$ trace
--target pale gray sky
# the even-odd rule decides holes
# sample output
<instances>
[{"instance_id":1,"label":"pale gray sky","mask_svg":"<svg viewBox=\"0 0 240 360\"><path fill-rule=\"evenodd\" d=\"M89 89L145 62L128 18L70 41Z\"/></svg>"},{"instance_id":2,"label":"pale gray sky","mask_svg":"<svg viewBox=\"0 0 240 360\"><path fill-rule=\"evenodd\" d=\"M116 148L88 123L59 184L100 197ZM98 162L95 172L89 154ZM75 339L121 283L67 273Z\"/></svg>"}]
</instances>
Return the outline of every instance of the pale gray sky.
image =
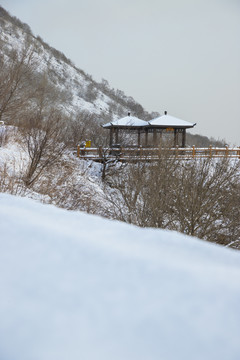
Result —
<instances>
[{"instance_id":1,"label":"pale gray sky","mask_svg":"<svg viewBox=\"0 0 240 360\"><path fill-rule=\"evenodd\" d=\"M140 102L146 110L162 112L166 110L172 115L198 124L192 132L223 139L240 147L240 0L40 0L1 0L1 5L12 14L30 26L35 35L40 35L47 43L61 51L79 67L99 81L103 78L107 79L112 87L120 89Z\"/></svg>"}]
</instances>

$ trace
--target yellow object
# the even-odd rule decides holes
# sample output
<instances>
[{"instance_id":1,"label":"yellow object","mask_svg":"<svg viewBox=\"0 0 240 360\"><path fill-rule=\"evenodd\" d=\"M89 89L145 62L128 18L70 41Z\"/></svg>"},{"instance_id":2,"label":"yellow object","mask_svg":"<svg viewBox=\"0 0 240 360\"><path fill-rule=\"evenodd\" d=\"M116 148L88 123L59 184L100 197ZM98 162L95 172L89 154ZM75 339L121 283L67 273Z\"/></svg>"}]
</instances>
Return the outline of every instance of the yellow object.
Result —
<instances>
[{"instance_id":1,"label":"yellow object","mask_svg":"<svg viewBox=\"0 0 240 360\"><path fill-rule=\"evenodd\" d=\"M87 140L89 141L86 141L86 145L85 146L86 148L90 148L91 146L91 140Z\"/></svg>"}]
</instances>

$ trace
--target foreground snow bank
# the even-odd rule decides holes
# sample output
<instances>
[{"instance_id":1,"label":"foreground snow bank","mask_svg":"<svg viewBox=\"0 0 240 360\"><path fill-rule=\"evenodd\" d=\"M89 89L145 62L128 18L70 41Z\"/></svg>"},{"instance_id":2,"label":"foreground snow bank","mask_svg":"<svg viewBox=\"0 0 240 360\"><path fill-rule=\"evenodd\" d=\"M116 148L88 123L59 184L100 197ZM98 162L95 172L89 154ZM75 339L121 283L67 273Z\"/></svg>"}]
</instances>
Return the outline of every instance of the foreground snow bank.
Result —
<instances>
[{"instance_id":1,"label":"foreground snow bank","mask_svg":"<svg viewBox=\"0 0 240 360\"><path fill-rule=\"evenodd\" d=\"M150 229L143 229L77 212L72 212L37 203L32 200L1 194L0 199L0 334L0 359L9 360L149 360L201 360L238 360L240 356L240 281L240 253L172 232Z\"/></svg>"}]
</instances>

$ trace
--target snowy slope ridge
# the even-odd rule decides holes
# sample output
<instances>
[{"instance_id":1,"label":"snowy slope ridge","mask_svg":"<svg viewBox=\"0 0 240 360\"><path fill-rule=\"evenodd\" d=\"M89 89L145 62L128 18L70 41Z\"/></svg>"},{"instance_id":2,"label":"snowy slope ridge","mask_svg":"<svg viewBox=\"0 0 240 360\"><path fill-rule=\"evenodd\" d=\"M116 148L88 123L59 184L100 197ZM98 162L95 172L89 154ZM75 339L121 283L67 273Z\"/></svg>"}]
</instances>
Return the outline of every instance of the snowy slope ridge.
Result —
<instances>
[{"instance_id":1,"label":"snowy slope ridge","mask_svg":"<svg viewBox=\"0 0 240 360\"><path fill-rule=\"evenodd\" d=\"M126 96L123 91L111 89L107 80L102 79L101 83L94 81L91 76L75 66L72 61L66 58L64 54L48 45L39 37L34 36L29 26L23 23L18 19L12 16L4 9L0 5L0 54L8 57L11 50L20 51L31 43L34 50L34 59L38 65L38 72L44 74L50 83L60 91L64 91L67 96L67 100L63 107L64 111L70 116L80 111L87 111L98 116L99 119L111 120L120 117L129 110L139 112L144 116L150 118L148 113L131 97Z\"/></svg>"},{"instance_id":2,"label":"snowy slope ridge","mask_svg":"<svg viewBox=\"0 0 240 360\"><path fill-rule=\"evenodd\" d=\"M100 91L96 97L95 101L91 102L84 99L84 95L91 83L91 81L82 71L75 68L71 63L67 62L63 59L57 59L52 53L50 48L46 48L42 43L32 36L30 34L27 38L29 42L29 36L38 48L35 52L35 60L39 63L38 71L44 73L48 73L48 79L51 83L56 85L61 90L66 90L71 96L66 107L67 112L70 113L80 109L99 114L103 111L108 111L108 103L110 100L107 96ZM10 22L6 22L5 27L1 29L1 36L4 40L4 44L7 45L8 49L19 49L24 48L26 41L26 35L25 31Z\"/></svg>"},{"instance_id":3,"label":"snowy slope ridge","mask_svg":"<svg viewBox=\"0 0 240 360\"><path fill-rule=\"evenodd\" d=\"M41 204L29 199L0 194L0 224L1 228L0 247L0 320L0 359L9 360L132 360L160 359L165 360L214 360L238 360L240 356L240 284L240 253L173 232L150 229L144 229L78 212L72 212Z\"/></svg>"}]
</instances>

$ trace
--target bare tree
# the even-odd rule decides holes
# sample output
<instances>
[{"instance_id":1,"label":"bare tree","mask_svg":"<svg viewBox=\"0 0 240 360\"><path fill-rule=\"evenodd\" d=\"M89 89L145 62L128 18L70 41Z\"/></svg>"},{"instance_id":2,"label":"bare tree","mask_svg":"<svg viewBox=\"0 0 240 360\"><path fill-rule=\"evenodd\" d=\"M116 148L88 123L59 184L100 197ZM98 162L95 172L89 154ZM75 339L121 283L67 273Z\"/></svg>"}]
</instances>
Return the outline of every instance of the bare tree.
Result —
<instances>
[{"instance_id":1,"label":"bare tree","mask_svg":"<svg viewBox=\"0 0 240 360\"><path fill-rule=\"evenodd\" d=\"M230 212L226 212L226 208L232 207L236 194L236 186L239 186L239 162L233 163L227 158L217 160L213 159L194 160L188 163L183 163L177 173L173 206L175 221L173 228L182 232L210 241L222 243L226 245L229 241L230 230L226 215L230 215Z\"/></svg>"},{"instance_id":2,"label":"bare tree","mask_svg":"<svg viewBox=\"0 0 240 360\"><path fill-rule=\"evenodd\" d=\"M66 124L62 115L59 111L53 109L46 114L40 112L36 113L34 112L25 119L25 126L22 130L24 142L26 148L29 156L29 164L24 179L26 186L31 186L42 174L46 170L54 164L63 154L66 147L64 140L64 136L66 131Z\"/></svg>"},{"instance_id":3,"label":"bare tree","mask_svg":"<svg viewBox=\"0 0 240 360\"><path fill-rule=\"evenodd\" d=\"M27 192L23 182L19 176L19 171L16 170L16 167L14 161L10 171L8 164L6 161L4 164L1 164L0 173L0 192L7 193L14 195L24 196Z\"/></svg>"},{"instance_id":4,"label":"bare tree","mask_svg":"<svg viewBox=\"0 0 240 360\"><path fill-rule=\"evenodd\" d=\"M108 174L106 180L116 191L111 200L113 204L116 208L119 215L119 219L142 226L161 227L166 229L171 221L171 202L170 202L174 176L178 165L178 161L174 156L170 156L167 149L162 151L158 161L154 163L149 163L145 161L134 164L126 164L123 170L121 169L115 173Z\"/></svg>"},{"instance_id":5,"label":"bare tree","mask_svg":"<svg viewBox=\"0 0 240 360\"><path fill-rule=\"evenodd\" d=\"M236 164L232 164L239 172L235 176L231 176L231 180L230 180L228 185L222 198L221 205L221 209L224 219L224 227L220 230L222 230L218 237L217 236L216 242L236 249L240 249L240 205L239 207L240 201L240 178L239 159Z\"/></svg>"},{"instance_id":6,"label":"bare tree","mask_svg":"<svg viewBox=\"0 0 240 360\"><path fill-rule=\"evenodd\" d=\"M160 157L158 162L150 164L146 163L128 164L122 172L117 172L105 180L114 188L109 199L115 211L115 217L124 221L146 227L157 227L175 230L209 241L236 248L240 248L240 212L239 208L240 194L240 164L238 159L235 163L229 158L213 159L180 160L170 156L166 150Z\"/></svg>"},{"instance_id":7,"label":"bare tree","mask_svg":"<svg viewBox=\"0 0 240 360\"><path fill-rule=\"evenodd\" d=\"M93 146L104 146L108 143L107 132L101 126L101 122L92 114L86 111L82 111L77 114L69 123L68 140L68 145L71 147L75 147L83 141L90 140Z\"/></svg>"},{"instance_id":8,"label":"bare tree","mask_svg":"<svg viewBox=\"0 0 240 360\"><path fill-rule=\"evenodd\" d=\"M7 55L0 51L0 65L1 69L0 76L0 120L4 119L5 120L13 119L16 115L23 111L29 103L29 101L33 96L34 91L31 85L31 78L32 74L36 69L37 64L34 58L34 45L26 40L25 46L20 51L13 50Z\"/></svg>"},{"instance_id":9,"label":"bare tree","mask_svg":"<svg viewBox=\"0 0 240 360\"><path fill-rule=\"evenodd\" d=\"M113 171L105 176L105 181L106 185L110 186L112 190L106 193L106 199L111 205L113 214L116 219L129 223L140 225L142 217L141 216L142 212L141 201L141 197L142 181L138 181L141 177L144 172L144 164L137 163L137 165L127 164L121 166L115 167L115 171Z\"/></svg>"}]
</instances>

